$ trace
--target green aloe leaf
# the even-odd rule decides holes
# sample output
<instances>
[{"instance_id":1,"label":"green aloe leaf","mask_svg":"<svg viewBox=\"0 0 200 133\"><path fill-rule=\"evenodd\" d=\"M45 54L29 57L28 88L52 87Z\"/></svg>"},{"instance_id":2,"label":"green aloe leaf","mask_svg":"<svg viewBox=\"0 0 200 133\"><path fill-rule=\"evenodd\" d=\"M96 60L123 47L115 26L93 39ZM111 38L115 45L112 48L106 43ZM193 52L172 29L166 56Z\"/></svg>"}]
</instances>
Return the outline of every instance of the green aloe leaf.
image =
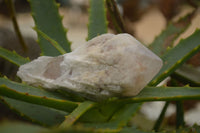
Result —
<instances>
[{"instance_id":1,"label":"green aloe leaf","mask_svg":"<svg viewBox=\"0 0 200 133\"><path fill-rule=\"evenodd\" d=\"M54 126L59 124L64 120L66 115L68 115L68 113L66 112L43 106L29 103L21 101L6 97L2 96L0 96L0 100L4 102L10 109L14 111L20 116L32 122L37 123L44 126Z\"/></svg>"},{"instance_id":2,"label":"green aloe leaf","mask_svg":"<svg viewBox=\"0 0 200 133\"><path fill-rule=\"evenodd\" d=\"M126 126L119 128L115 128L115 124L114 123L114 127L112 123L105 123L101 124L99 123L95 124L91 123L86 125L84 123L84 127L87 132L86 128L87 129L93 130L91 129L95 130L90 133L94 133L92 132L97 133L156 133L154 132L156 131L142 131L142 130L137 128L134 126ZM157 133L165 133L163 132L156 132ZM82 130L83 132L84 130L84 129Z\"/></svg>"},{"instance_id":3,"label":"green aloe leaf","mask_svg":"<svg viewBox=\"0 0 200 133\"><path fill-rule=\"evenodd\" d=\"M187 86L183 87L146 87L136 96L132 98L121 100L124 101L137 102L154 101L168 101L185 100L199 100L200 98L200 87L190 87Z\"/></svg>"},{"instance_id":4,"label":"green aloe leaf","mask_svg":"<svg viewBox=\"0 0 200 133\"><path fill-rule=\"evenodd\" d=\"M143 131L139 129L137 129L137 128L133 126L134 127L128 127L122 128L122 130L118 133L156 133L154 132L156 131ZM163 132L156 132L157 133L165 133Z\"/></svg>"},{"instance_id":5,"label":"green aloe leaf","mask_svg":"<svg viewBox=\"0 0 200 133\"><path fill-rule=\"evenodd\" d=\"M187 100L200 100L200 87L190 87L187 86L183 87L145 87L137 96L130 98L123 99L119 99L112 101L111 99L110 104L108 101L107 105L110 105L111 108L107 108L106 109L106 104L100 103L102 104L96 105L100 108L94 108L90 110L85 114L81 117L80 122L85 122L87 126L92 127L106 128L111 127L115 128L120 127L126 125L129 120L136 112L141 102L156 101L166 101ZM99 106L105 106L104 108L102 107L102 108ZM103 111L101 110L105 110L105 113L104 111ZM113 109L113 111L110 110ZM107 113L106 110L108 111Z\"/></svg>"},{"instance_id":6,"label":"green aloe leaf","mask_svg":"<svg viewBox=\"0 0 200 133\"><path fill-rule=\"evenodd\" d=\"M57 128L53 128L49 129L35 125L27 124L28 123L16 122L2 122L0 126L0 132L3 133L12 133L17 131L21 133L55 133L65 133L63 132L72 133L120 133L133 133L131 132L138 133L154 133L152 132L148 132L142 131L134 127L127 127L120 129L101 128L94 128L84 127L80 125L72 126L68 128L63 129Z\"/></svg>"},{"instance_id":7,"label":"green aloe leaf","mask_svg":"<svg viewBox=\"0 0 200 133\"><path fill-rule=\"evenodd\" d=\"M142 131L138 129L135 127L126 127L117 129L105 128L96 128L84 127L80 125L76 126L73 126L67 129L53 129L43 132L44 133L67 133L65 132L70 133L155 133L154 131ZM158 132L156 133L161 133L162 132Z\"/></svg>"},{"instance_id":8,"label":"green aloe leaf","mask_svg":"<svg viewBox=\"0 0 200 133\"><path fill-rule=\"evenodd\" d=\"M160 114L154 125L153 130L155 130L157 132L159 129L165 117L166 112L170 102L165 102L165 104L161 112L160 113Z\"/></svg>"},{"instance_id":9,"label":"green aloe leaf","mask_svg":"<svg viewBox=\"0 0 200 133\"><path fill-rule=\"evenodd\" d=\"M0 77L0 85L6 85L8 87L13 89L14 90L18 91L22 93L27 93L31 95L42 96L40 97L45 96L51 98L59 99L62 100L67 99L52 91L48 91L44 89L38 88L31 86L27 85L27 84L15 82L10 80L9 79Z\"/></svg>"},{"instance_id":10,"label":"green aloe leaf","mask_svg":"<svg viewBox=\"0 0 200 133\"><path fill-rule=\"evenodd\" d=\"M120 109L124 103L123 102L119 103L116 104L115 101L103 101L99 103L93 107L93 108L89 110L84 114L80 117L78 121L80 122L89 123L99 123L108 122L114 113Z\"/></svg>"},{"instance_id":11,"label":"green aloe leaf","mask_svg":"<svg viewBox=\"0 0 200 133\"><path fill-rule=\"evenodd\" d=\"M12 52L8 50L1 47L0 48L0 57L1 57L18 66L22 65L30 61L30 59L29 58L25 58L19 55L14 51Z\"/></svg>"},{"instance_id":12,"label":"green aloe leaf","mask_svg":"<svg viewBox=\"0 0 200 133\"><path fill-rule=\"evenodd\" d=\"M151 86L155 86L156 85L166 78L168 76L171 74L184 63L190 58L197 53L200 49L200 30L196 30L192 35L187 38L180 41L177 46L173 48L167 52L161 57L163 61L163 65L164 64L160 71L150 83L149 85Z\"/></svg>"},{"instance_id":13,"label":"green aloe leaf","mask_svg":"<svg viewBox=\"0 0 200 133\"><path fill-rule=\"evenodd\" d=\"M185 126L184 115L184 111L183 106L184 106L182 101L176 101L176 127L177 129L181 127L184 127Z\"/></svg>"},{"instance_id":14,"label":"green aloe leaf","mask_svg":"<svg viewBox=\"0 0 200 133\"><path fill-rule=\"evenodd\" d=\"M90 0L89 18L88 31L88 40L89 40L97 36L107 32L107 24L106 15L105 0Z\"/></svg>"},{"instance_id":15,"label":"green aloe leaf","mask_svg":"<svg viewBox=\"0 0 200 133\"><path fill-rule=\"evenodd\" d=\"M142 103L129 103L131 104L126 104L115 113L112 117L109 122L113 123L114 122L116 123L116 127L122 127L126 126L128 121L132 118L135 113L136 115L136 113L138 110L141 104Z\"/></svg>"},{"instance_id":16,"label":"green aloe leaf","mask_svg":"<svg viewBox=\"0 0 200 133\"><path fill-rule=\"evenodd\" d=\"M54 92L50 92L39 88L33 87L23 84L16 83L4 78L0 78L0 95L23 101L30 102L30 103L42 105L65 111L70 112L78 106L78 103L66 100L67 99Z\"/></svg>"},{"instance_id":17,"label":"green aloe leaf","mask_svg":"<svg viewBox=\"0 0 200 133\"><path fill-rule=\"evenodd\" d=\"M195 11L192 12L179 20L178 22L173 23L169 23L165 30L163 30L161 34L155 38L155 39L149 46L149 47L153 52L159 56L161 56L166 52L168 47L172 47L173 43L174 40L182 33L186 30L191 22L192 19L195 13Z\"/></svg>"},{"instance_id":18,"label":"green aloe leaf","mask_svg":"<svg viewBox=\"0 0 200 133\"><path fill-rule=\"evenodd\" d=\"M125 33L127 32L124 25L122 18L118 9L118 8L117 4L115 0L106 0L106 3L108 12L108 16L110 17L112 25L113 25L114 29L117 33Z\"/></svg>"},{"instance_id":19,"label":"green aloe leaf","mask_svg":"<svg viewBox=\"0 0 200 133\"><path fill-rule=\"evenodd\" d=\"M0 125L0 132L3 133L16 133L14 132L23 133L37 133L42 131L46 131L47 129L44 128L36 125L32 125L27 123L18 122L14 122L4 121L6 122L1 122Z\"/></svg>"},{"instance_id":20,"label":"green aloe leaf","mask_svg":"<svg viewBox=\"0 0 200 133\"><path fill-rule=\"evenodd\" d=\"M56 0L29 0L33 17L35 22L36 28L38 29L54 40L59 43L61 48L62 47L66 52L70 52L70 42L67 40L66 35L66 31L63 26L61 20L62 22L62 19L58 12L58 6L55 1ZM56 56L61 54L60 53L55 47L53 47L51 43L44 38L39 34L38 35L38 40L42 51L42 55L52 56Z\"/></svg>"},{"instance_id":21,"label":"green aloe leaf","mask_svg":"<svg viewBox=\"0 0 200 133\"><path fill-rule=\"evenodd\" d=\"M185 64L182 66L171 75L171 77L176 79L182 82L182 83L189 84L192 86L200 86L200 70L199 70L196 68L195 68L192 66Z\"/></svg>"},{"instance_id":22,"label":"green aloe leaf","mask_svg":"<svg viewBox=\"0 0 200 133\"><path fill-rule=\"evenodd\" d=\"M72 126L68 128L55 128L47 131L41 132L44 133L119 133L120 130L119 129L115 130L117 129L102 128L100 129L87 127L80 125L75 125L77 126Z\"/></svg>"},{"instance_id":23,"label":"green aloe leaf","mask_svg":"<svg viewBox=\"0 0 200 133\"><path fill-rule=\"evenodd\" d=\"M17 21L15 7L14 2L11 0L5 0L5 2L9 11L10 15L10 16L12 19L13 26L17 36L19 40L21 46L24 52L26 51L27 53L27 44L26 44L21 32L20 33L20 29Z\"/></svg>"},{"instance_id":24,"label":"green aloe leaf","mask_svg":"<svg viewBox=\"0 0 200 133\"><path fill-rule=\"evenodd\" d=\"M67 128L73 125L80 117L81 116L88 110L94 106L94 102L89 101L85 101L81 103L70 115L66 116L65 120L60 126L60 128Z\"/></svg>"},{"instance_id":25,"label":"green aloe leaf","mask_svg":"<svg viewBox=\"0 0 200 133\"><path fill-rule=\"evenodd\" d=\"M191 127L182 127L176 130L172 131L168 131L165 133L200 133L200 126L199 125L195 125Z\"/></svg>"},{"instance_id":26,"label":"green aloe leaf","mask_svg":"<svg viewBox=\"0 0 200 133\"><path fill-rule=\"evenodd\" d=\"M126 103L121 104L120 102L120 106L117 106L120 108L118 108L110 115L108 120L103 122L98 122L98 121L91 123L85 123L83 124L87 127L93 127L101 129L103 128L107 128L115 130L120 129L123 127L127 126L128 121L129 121L138 110L141 104L142 103L130 103L126 104ZM116 104L118 104L117 102ZM98 107L98 104L97 105Z\"/></svg>"},{"instance_id":27,"label":"green aloe leaf","mask_svg":"<svg viewBox=\"0 0 200 133\"><path fill-rule=\"evenodd\" d=\"M51 38L41 31L39 29L35 28L34 27L35 32L36 30L39 35L40 35L54 46L60 53L61 54L65 54L66 52L56 41Z\"/></svg>"}]
</instances>

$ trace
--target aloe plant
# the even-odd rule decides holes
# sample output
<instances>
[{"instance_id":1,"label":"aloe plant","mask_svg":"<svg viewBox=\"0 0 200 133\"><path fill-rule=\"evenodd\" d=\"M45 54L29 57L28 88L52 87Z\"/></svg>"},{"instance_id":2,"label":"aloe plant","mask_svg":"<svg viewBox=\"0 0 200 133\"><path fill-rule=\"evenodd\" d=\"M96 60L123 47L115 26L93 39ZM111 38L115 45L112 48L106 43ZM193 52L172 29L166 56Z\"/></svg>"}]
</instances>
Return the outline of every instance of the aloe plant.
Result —
<instances>
[{"instance_id":1,"label":"aloe plant","mask_svg":"<svg viewBox=\"0 0 200 133\"><path fill-rule=\"evenodd\" d=\"M33 123L39 124L41 126L32 125L21 123L8 123L0 125L0 132L6 133L21 128L23 132L53 132L113 132L130 133L134 132L141 133L153 133L153 131L143 131L132 125L127 124L131 118L136 115L142 102L157 101L168 101L154 127L155 130L158 131L163 119L164 114L169 103L171 101L200 100L200 90L199 81L195 81L192 76L179 75L181 66L196 53L200 51L200 30L197 29L194 33L187 38L182 40L173 48L173 42L179 35L181 33L186 30L195 12L192 13L179 20L177 23L170 23L162 33L155 39L153 43L149 45L150 49L161 57L164 62L164 65L160 71L148 85L142 90L140 94L134 97L120 99L113 98L100 102L89 101L79 96L65 92L54 91L54 92L46 90L42 88L30 86L25 83L16 82L4 77L0 77L0 98L3 103L13 110L17 112L20 116L25 118ZM36 26L34 28L38 35L38 42L42 51L41 55L56 56L70 52L70 42L66 37L66 30L62 24L62 19L58 12L58 4L53 0L48 0L44 1L38 0L29 0L32 14ZM117 25L117 20L114 16L119 16L115 10L110 9L115 3L111 0L90 0L88 32L88 41L94 37L107 32L107 28L106 11L109 11L117 27L116 31L121 32L125 30L119 28L123 26L117 26L120 22ZM0 47L0 57L4 58L17 66L23 65L31 60L23 57L14 52L12 52ZM185 84L196 83L194 88L188 85L184 86L164 86L158 87L156 86L168 76L172 76L172 78L183 77L187 79ZM180 123L184 122L183 115L181 113L182 109L179 108L179 113ZM183 128L177 130L177 132L186 132L190 130L190 128ZM199 126L190 127L193 130L199 131ZM181 102L177 102L177 107L182 106ZM45 127L51 127L51 130L50 130ZM176 25L183 24L181 27ZM184 24L185 20L189 20ZM177 122L179 126L182 125Z\"/></svg>"}]
</instances>

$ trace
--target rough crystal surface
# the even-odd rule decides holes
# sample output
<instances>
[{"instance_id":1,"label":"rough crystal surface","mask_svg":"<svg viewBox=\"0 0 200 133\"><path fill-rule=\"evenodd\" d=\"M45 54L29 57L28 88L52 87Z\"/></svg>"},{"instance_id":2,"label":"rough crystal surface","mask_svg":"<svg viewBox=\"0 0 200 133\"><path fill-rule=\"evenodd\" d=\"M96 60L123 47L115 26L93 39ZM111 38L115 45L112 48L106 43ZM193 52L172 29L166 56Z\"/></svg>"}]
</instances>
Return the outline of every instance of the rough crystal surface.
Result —
<instances>
[{"instance_id":1,"label":"rough crystal surface","mask_svg":"<svg viewBox=\"0 0 200 133\"><path fill-rule=\"evenodd\" d=\"M120 34L116 35L110 34L105 34L97 37L89 41L85 44L76 49L72 52L56 57L52 57L42 56L36 59L29 63L20 66L19 70L17 74L22 80L30 84L37 86L41 86L45 88L52 89L63 89L70 92L75 92L89 99L96 100L100 100L115 96L122 97L130 96L134 96L138 94L147 84L159 71L162 66L162 60L156 55L149 50L133 37L128 34Z\"/></svg>"}]
</instances>

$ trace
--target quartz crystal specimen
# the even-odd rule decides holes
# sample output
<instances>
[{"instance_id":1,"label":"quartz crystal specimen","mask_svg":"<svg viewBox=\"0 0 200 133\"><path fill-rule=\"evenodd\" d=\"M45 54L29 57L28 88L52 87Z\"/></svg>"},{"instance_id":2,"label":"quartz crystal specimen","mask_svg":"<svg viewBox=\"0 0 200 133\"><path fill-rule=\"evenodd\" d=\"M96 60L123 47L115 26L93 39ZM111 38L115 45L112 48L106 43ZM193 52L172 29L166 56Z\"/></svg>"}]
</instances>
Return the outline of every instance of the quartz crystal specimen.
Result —
<instances>
[{"instance_id":1,"label":"quartz crystal specimen","mask_svg":"<svg viewBox=\"0 0 200 133\"><path fill-rule=\"evenodd\" d=\"M72 52L62 55L55 57L42 56L36 59L29 63L20 66L19 70L17 74L23 81L36 86L41 86L48 89L62 89L71 92L77 93L85 97L85 98L97 101L109 98L114 96L119 97L128 97L137 95L147 84L159 71L162 66L162 60L156 55L149 50L133 37L128 34L120 34L116 35L110 34L103 34L89 41L85 44L79 47Z\"/></svg>"}]
</instances>

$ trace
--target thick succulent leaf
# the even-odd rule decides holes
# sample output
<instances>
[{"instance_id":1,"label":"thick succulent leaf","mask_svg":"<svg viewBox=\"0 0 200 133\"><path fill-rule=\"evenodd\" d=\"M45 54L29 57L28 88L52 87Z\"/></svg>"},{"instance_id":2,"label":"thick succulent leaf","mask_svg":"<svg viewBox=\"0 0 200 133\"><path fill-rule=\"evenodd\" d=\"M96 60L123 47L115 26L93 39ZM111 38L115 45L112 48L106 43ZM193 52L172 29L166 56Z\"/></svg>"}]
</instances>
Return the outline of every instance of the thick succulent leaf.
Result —
<instances>
[{"instance_id":1,"label":"thick succulent leaf","mask_svg":"<svg viewBox=\"0 0 200 133\"><path fill-rule=\"evenodd\" d=\"M38 88L31 86L27 85L27 84L15 82L10 80L9 79L0 77L0 85L6 85L6 86L22 93L27 93L31 95L42 96L40 97L45 96L50 98L61 99L59 100L64 100L65 98L52 91L48 91L40 88Z\"/></svg>"},{"instance_id":2,"label":"thick succulent leaf","mask_svg":"<svg viewBox=\"0 0 200 133\"><path fill-rule=\"evenodd\" d=\"M77 126L72 126L68 128L55 128L47 131L41 132L44 133L119 133L120 130L118 129L119 130L114 129L104 128L100 129L94 128L90 128L80 125L75 125Z\"/></svg>"},{"instance_id":3,"label":"thick succulent leaf","mask_svg":"<svg viewBox=\"0 0 200 133\"><path fill-rule=\"evenodd\" d=\"M141 104L142 103L129 103L131 104L126 104L117 111L112 117L112 118L108 121L112 123L114 122L116 123L116 127L122 127L126 126L127 123L133 116L138 110Z\"/></svg>"},{"instance_id":4,"label":"thick succulent leaf","mask_svg":"<svg viewBox=\"0 0 200 133\"><path fill-rule=\"evenodd\" d=\"M0 132L3 133L16 133L14 132L23 133L39 133L39 132L47 130L47 129L44 128L36 125L32 125L27 123L17 122L12 122L4 121L6 122L1 122L0 125Z\"/></svg>"},{"instance_id":5,"label":"thick succulent leaf","mask_svg":"<svg viewBox=\"0 0 200 133\"><path fill-rule=\"evenodd\" d=\"M193 125L195 126L185 128L181 128L176 131L176 133L200 133L200 126L198 125Z\"/></svg>"},{"instance_id":6,"label":"thick succulent leaf","mask_svg":"<svg viewBox=\"0 0 200 133\"><path fill-rule=\"evenodd\" d=\"M113 130L111 129L100 129L88 128L80 126L76 126L65 129L55 128L48 130L50 129L43 128L35 125L31 125L26 123L16 122L5 122L1 124L0 129L1 133L12 133L17 131L21 133L55 133L65 133L63 132L72 133L155 133L153 132L149 132L141 131L138 129L134 127L126 127L122 129ZM158 133L160 133L159 131Z\"/></svg>"},{"instance_id":7,"label":"thick succulent leaf","mask_svg":"<svg viewBox=\"0 0 200 133\"><path fill-rule=\"evenodd\" d=\"M165 30L163 30L161 34L155 38L155 39L149 46L149 47L153 52L159 56L161 56L166 52L168 47L172 47L173 43L173 42L179 35L185 31L191 22L191 20L195 13L195 12L196 11L192 12L179 20L178 22L174 23L169 23Z\"/></svg>"},{"instance_id":8,"label":"thick succulent leaf","mask_svg":"<svg viewBox=\"0 0 200 133\"><path fill-rule=\"evenodd\" d=\"M0 98L4 103L8 105L9 108L13 110L22 117L26 119L31 121L32 122L47 126L54 126L61 123L65 118L64 117L69 114L66 112L43 106L29 103L21 101L20 101L6 97L1 96Z\"/></svg>"},{"instance_id":9,"label":"thick succulent leaf","mask_svg":"<svg viewBox=\"0 0 200 133\"><path fill-rule=\"evenodd\" d=\"M199 100L200 98L200 87L190 87L186 86L184 87L146 87L136 96L131 98L117 99L109 101L106 103L98 103L97 107L95 107L89 110L83 115L80 117L79 122L92 123L97 123L97 122L109 124L111 124L116 127L116 125L119 126L126 124L129 119L137 110L139 105L135 104L127 104L130 103L142 102L155 101L164 101L189 100ZM123 119L120 117L124 115ZM113 122L117 121L117 123ZM120 120L120 121L117 120L121 119ZM93 125L96 126L96 124ZM111 119L110 123L109 122Z\"/></svg>"},{"instance_id":10,"label":"thick succulent leaf","mask_svg":"<svg viewBox=\"0 0 200 133\"><path fill-rule=\"evenodd\" d=\"M112 101L107 100L109 101L105 101L95 104L95 106L82 115L78 121L79 122L84 123L85 126L92 127L104 128L111 127L114 129L115 129L126 124L131 117L132 116L134 115L138 108L140 104L126 104L126 101L121 101L117 103L116 102L111 100ZM123 116L123 119L121 119L121 116ZM123 112L124 111L126 112Z\"/></svg>"},{"instance_id":11,"label":"thick succulent leaf","mask_svg":"<svg viewBox=\"0 0 200 133\"><path fill-rule=\"evenodd\" d=\"M154 86L161 82L163 80L168 76L171 74L184 63L195 54L200 50L200 30L196 30L192 35L185 39L180 41L178 45L167 52L161 57L164 63L164 64L160 71L150 83L149 85Z\"/></svg>"},{"instance_id":12,"label":"thick succulent leaf","mask_svg":"<svg viewBox=\"0 0 200 133\"><path fill-rule=\"evenodd\" d=\"M9 80L4 78L0 78L0 95L1 95L15 99L16 99L32 103L46 106L69 112L70 112L78 106L78 103L66 100L66 99L55 92L51 92L38 88L29 86L24 84L20 84Z\"/></svg>"},{"instance_id":13,"label":"thick succulent leaf","mask_svg":"<svg viewBox=\"0 0 200 133\"><path fill-rule=\"evenodd\" d=\"M118 33L124 33L126 32L125 27L123 23L123 21L119 11L116 3L115 0L106 0L106 3L109 16L111 20L110 20L114 28L112 29L114 30Z\"/></svg>"},{"instance_id":14,"label":"thick succulent leaf","mask_svg":"<svg viewBox=\"0 0 200 133\"><path fill-rule=\"evenodd\" d=\"M171 131L167 131L163 133L200 133L200 126L199 125L195 125L191 127L180 127L179 129Z\"/></svg>"},{"instance_id":15,"label":"thick succulent leaf","mask_svg":"<svg viewBox=\"0 0 200 133\"><path fill-rule=\"evenodd\" d=\"M97 36L107 32L107 24L106 15L105 0L90 0L89 18L88 31L88 40L89 40Z\"/></svg>"},{"instance_id":16,"label":"thick succulent leaf","mask_svg":"<svg viewBox=\"0 0 200 133\"><path fill-rule=\"evenodd\" d=\"M37 31L37 33L40 35L54 46L60 53L61 54L65 54L66 52L57 42L44 33L38 29L37 28L33 28Z\"/></svg>"},{"instance_id":17,"label":"thick succulent leaf","mask_svg":"<svg viewBox=\"0 0 200 133\"><path fill-rule=\"evenodd\" d=\"M126 127L117 129L105 128L91 128L80 126L73 126L73 127L66 129L55 129L43 132L44 133L66 133L64 132L71 133L155 133L154 131L142 131L134 127ZM156 133L161 133L162 132L158 132Z\"/></svg>"},{"instance_id":18,"label":"thick succulent leaf","mask_svg":"<svg viewBox=\"0 0 200 133\"><path fill-rule=\"evenodd\" d=\"M29 58L25 58L19 55L14 51L12 52L8 50L1 47L0 48L0 57L1 57L18 66L22 65L30 61Z\"/></svg>"},{"instance_id":19,"label":"thick succulent leaf","mask_svg":"<svg viewBox=\"0 0 200 133\"><path fill-rule=\"evenodd\" d=\"M200 87L190 87L186 86L184 87L146 87L136 96L132 98L121 100L124 101L137 102L154 101L168 101L185 100L200 100Z\"/></svg>"},{"instance_id":20,"label":"thick succulent leaf","mask_svg":"<svg viewBox=\"0 0 200 133\"><path fill-rule=\"evenodd\" d=\"M130 98L114 100L115 101L110 101L110 104L108 102L107 105L110 105L110 109L105 107L94 108L90 110L83 115L79 121L82 122L89 122L86 126L93 127L100 127L98 128L112 127L114 128L124 126L137 110L140 104L140 102L157 101L166 101L187 100L200 100L200 87L190 87L187 86L183 87L145 87L137 96ZM102 106L107 104L99 104L99 106ZM103 108L106 112L101 112L102 110ZM113 106L116 105L115 109L111 106ZM113 112L109 111L113 108ZM135 102L136 103L139 102L138 104L134 104ZM101 124L97 124L98 121ZM128 103L132 103L132 104L128 104ZM107 109L108 113L106 111Z\"/></svg>"},{"instance_id":21,"label":"thick succulent leaf","mask_svg":"<svg viewBox=\"0 0 200 133\"><path fill-rule=\"evenodd\" d=\"M196 68L195 68L192 66L184 64L184 65L177 70L171 75L173 79L174 78L182 82L182 83L189 84L192 86L200 86L200 70L199 70Z\"/></svg>"},{"instance_id":22,"label":"thick succulent leaf","mask_svg":"<svg viewBox=\"0 0 200 133\"><path fill-rule=\"evenodd\" d=\"M66 128L72 126L80 117L82 115L88 110L94 106L94 102L89 101L85 101L81 103L70 115L66 116L65 121L59 126L62 128Z\"/></svg>"},{"instance_id":23,"label":"thick succulent leaf","mask_svg":"<svg viewBox=\"0 0 200 133\"><path fill-rule=\"evenodd\" d=\"M122 129L119 133L156 133L153 131L143 131L139 129L138 129L135 127L126 127ZM155 132L158 133L162 133L160 132ZM163 133L164 133L164 132L163 131Z\"/></svg>"},{"instance_id":24,"label":"thick succulent leaf","mask_svg":"<svg viewBox=\"0 0 200 133\"><path fill-rule=\"evenodd\" d=\"M17 21L16 15L17 17L15 9L15 5L13 1L11 0L5 0L5 4L7 5L8 11L9 14L12 19L13 28L14 28L16 35L17 36L20 43L19 42L19 46L20 44L24 52L27 52L27 44L26 44L21 32L20 33L20 29Z\"/></svg>"},{"instance_id":25,"label":"thick succulent leaf","mask_svg":"<svg viewBox=\"0 0 200 133\"><path fill-rule=\"evenodd\" d=\"M121 128L115 128L115 124L114 123L114 127L112 123L108 123L104 124L106 123L100 124L98 123L96 124L91 123L86 125L84 124L85 129L91 129L95 130L91 133L95 132L94 133L98 132L96 133L156 133L153 131L143 131L140 129L138 129L135 127L134 126L130 127L125 126ZM162 133L160 132L155 132L158 133Z\"/></svg>"},{"instance_id":26,"label":"thick succulent leaf","mask_svg":"<svg viewBox=\"0 0 200 133\"><path fill-rule=\"evenodd\" d=\"M162 111L161 111L159 116L154 124L153 130L158 131L165 117L166 112L170 102L165 102L165 104L163 108L162 107Z\"/></svg>"},{"instance_id":27,"label":"thick succulent leaf","mask_svg":"<svg viewBox=\"0 0 200 133\"><path fill-rule=\"evenodd\" d=\"M185 126L184 117L184 107L182 106L184 106L182 101L176 101L176 127L177 129L181 127L184 127Z\"/></svg>"},{"instance_id":28,"label":"thick succulent leaf","mask_svg":"<svg viewBox=\"0 0 200 133\"><path fill-rule=\"evenodd\" d=\"M83 115L79 118L79 122L90 123L97 123L108 122L112 115L122 107L124 103L123 102L119 103L116 104L115 101L105 101L101 102L94 106L93 108L89 110Z\"/></svg>"},{"instance_id":29,"label":"thick succulent leaf","mask_svg":"<svg viewBox=\"0 0 200 133\"><path fill-rule=\"evenodd\" d=\"M38 29L54 40L59 43L61 48L62 47L66 52L70 52L70 44L66 37L66 31L63 26L61 20L62 20L58 12L58 6L55 1L56 0L29 0L33 17L35 22L36 28ZM38 40L42 51L42 55L52 56L56 56L61 54L60 53L55 47L53 47L51 43L44 38L39 34L38 35Z\"/></svg>"},{"instance_id":30,"label":"thick succulent leaf","mask_svg":"<svg viewBox=\"0 0 200 133\"><path fill-rule=\"evenodd\" d=\"M98 121L96 122L91 123L87 123L83 124L87 127L98 128L100 129L105 128L114 129L112 130L117 129L121 129L123 127L127 126L127 123L138 110L141 104L142 103L133 103L125 104L125 102L122 106L118 106L120 107L111 115L110 116L108 120L104 122L99 123ZM117 102L116 104L118 104Z\"/></svg>"}]
</instances>

